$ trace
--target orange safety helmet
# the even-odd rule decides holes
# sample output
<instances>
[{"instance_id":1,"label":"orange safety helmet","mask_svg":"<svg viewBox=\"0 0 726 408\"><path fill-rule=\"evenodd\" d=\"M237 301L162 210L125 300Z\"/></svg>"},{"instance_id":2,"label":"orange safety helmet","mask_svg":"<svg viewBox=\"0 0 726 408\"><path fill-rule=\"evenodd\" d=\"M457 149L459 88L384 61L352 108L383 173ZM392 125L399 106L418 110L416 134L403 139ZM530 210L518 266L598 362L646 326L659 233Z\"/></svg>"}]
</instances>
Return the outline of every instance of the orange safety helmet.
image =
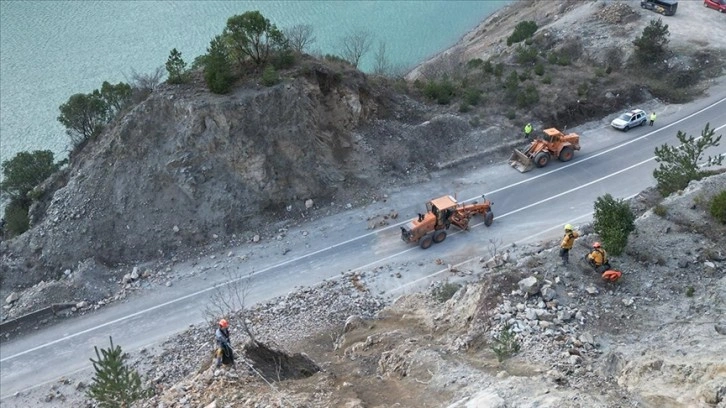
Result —
<instances>
[{"instance_id":1,"label":"orange safety helmet","mask_svg":"<svg viewBox=\"0 0 726 408\"><path fill-rule=\"evenodd\" d=\"M229 324L227 320L225 319L221 319L219 322L219 326L224 329L228 328Z\"/></svg>"},{"instance_id":2,"label":"orange safety helmet","mask_svg":"<svg viewBox=\"0 0 726 408\"><path fill-rule=\"evenodd\" d=\"M594 248L600 248L601 246L600 242L594 242L592 246Z\"/></svg>"}]
</instances>

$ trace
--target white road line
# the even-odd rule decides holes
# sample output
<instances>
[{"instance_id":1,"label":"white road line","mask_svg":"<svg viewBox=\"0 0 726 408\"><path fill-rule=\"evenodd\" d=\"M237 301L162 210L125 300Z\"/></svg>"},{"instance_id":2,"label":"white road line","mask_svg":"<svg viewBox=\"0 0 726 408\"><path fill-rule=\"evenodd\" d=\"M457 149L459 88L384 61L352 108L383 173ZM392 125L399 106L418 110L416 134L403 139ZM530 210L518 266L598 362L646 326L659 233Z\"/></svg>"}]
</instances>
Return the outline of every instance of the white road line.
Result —
<instances>
[{"instance_id":1,"label":"white road line","mask_svg":"<svg viewBox=\"0 0 726 408\"><path fill-rule=\"evenodd\" d=\"M332 245L318 250L260 270L241 278L230 280L205 289L194 292L160 304L81 331L26 350L22 352L0 359L0 363L5 362L41 349L111 325L161 308L211 291L219 287L250 278L268 271L312 256L330 250L355 241L407 223L409 221L405 221ZM485 195L503 191L565 169L608 153L650 136L656 132L654 131L583 159L535 176L486 193ZM653 157L646 160L581 186L556 195L502 215L497 218L505 217L559 197L621 173L655 159ZM725 97L708 106L677 121L658 129L658 131L669 128L709 109L726 100ZM417 248L413 247L358 268L356 270L371 266L382 261L390 259ZM478 196L464 201L478 200ZM725 125L716 129L722 129Z\"/></svg>"}]
</instances>

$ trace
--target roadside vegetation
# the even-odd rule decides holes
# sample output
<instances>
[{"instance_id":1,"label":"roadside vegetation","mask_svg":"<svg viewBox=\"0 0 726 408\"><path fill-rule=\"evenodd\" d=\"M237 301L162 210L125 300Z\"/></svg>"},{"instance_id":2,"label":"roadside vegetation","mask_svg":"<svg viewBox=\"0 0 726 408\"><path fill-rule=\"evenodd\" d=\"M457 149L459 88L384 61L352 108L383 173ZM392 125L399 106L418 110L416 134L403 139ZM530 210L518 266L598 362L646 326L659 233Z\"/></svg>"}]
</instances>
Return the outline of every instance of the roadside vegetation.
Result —
<instances>
[{"instance_id":1,"label":"roadside vegetation","mask_svg":"<svg viewBox=\"0 0 726 408\"><path fill-rule=\"evenodd\" d=\"M95 372L92 382L87 391L87 396L95 401L103 408L118 408L129 407L136 401L151 396L153 391L144 387L138 372L128 366L125 362L127 356L118 345L114 346L112 338L109 336L110 347L99 351L98 347L94 347L96 359L90 358Z\"/></svg>"},{"instance_id":2,"label":"roadside vegetation","mask_svg":"<svg viewBox=\"0 0 726 408\"><path fill-rule=\"evenodd\" d=\"M679 130L676 136L681 144L674 146L665 144L655 149L656 160L659 164L658 168L654 170L653 175L657 182L657 188L662 195L666 196L683 189L693 180L698 180L713 173L705 168L722 165L724 156L705 156L705 151L711 147L716 147L720 145L721 135L715 137L715 131L707 122L700 137L689 136L684 132Z\"/></svg>"}]
</instances>

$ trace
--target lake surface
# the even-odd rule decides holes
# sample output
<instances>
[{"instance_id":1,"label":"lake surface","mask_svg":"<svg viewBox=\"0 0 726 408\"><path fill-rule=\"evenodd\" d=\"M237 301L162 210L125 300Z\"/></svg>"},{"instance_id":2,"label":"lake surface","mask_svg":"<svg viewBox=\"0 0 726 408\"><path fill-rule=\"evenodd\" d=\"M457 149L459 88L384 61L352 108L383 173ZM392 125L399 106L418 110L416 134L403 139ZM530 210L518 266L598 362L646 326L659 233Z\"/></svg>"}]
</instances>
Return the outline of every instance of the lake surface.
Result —
<instances>
[{"instance_id":1,"label":"lake surface","mask_svg":"<svg viewBox=\"0 0 726 408\"><path fill-rule=\"evenodd\" d=\"M52 150L58 160L67 157L69 142L64 129L57 121L58 107L76 93L90 93L104 82L129 82L132 72L149 73L164 65L171 49L176 47L189 65L195 57L205 53L210 40L222 32L228 17L257 9L280 29L298 24L312 24L317 41L309 48L313 52L338 54L341 38L353 29L367 30L373 34L375 44L384 40L390 61L395 65L411 67L453 44L486 17L510 1L223 1L4 1L0 2L0 160L11 159L17 152L47 149ZM361 69L365 71L372 65L374 49L361 61Z\"/></svg>"}]
</instances>

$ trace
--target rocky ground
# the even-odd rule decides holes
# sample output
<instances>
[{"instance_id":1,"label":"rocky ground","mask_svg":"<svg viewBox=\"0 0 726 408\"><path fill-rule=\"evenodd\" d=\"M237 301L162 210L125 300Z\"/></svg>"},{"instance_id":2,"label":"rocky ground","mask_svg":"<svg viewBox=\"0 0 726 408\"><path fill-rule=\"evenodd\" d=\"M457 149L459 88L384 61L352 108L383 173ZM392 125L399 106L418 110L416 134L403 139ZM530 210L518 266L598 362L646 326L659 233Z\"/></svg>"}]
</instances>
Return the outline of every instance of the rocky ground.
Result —
<instances>
[{"instance_id":1,"label":"rocky ground","mask_svg":"<svg viewBox=\"0 0 726 408\"><path fill-rule=\"evenodd\" d=\"M611 262L625 274L619 283L605 283L582 262L561 267L555 242L501 250L498 262L482 262L468 270L455 271L447 280L434 283L428 291L388 301L373 296L364 284L374 277L374 271L363 271L259 305L231 320L238 361L236 369L211 367L211 327L194 326L155 349L131 354L129 361L159 394L137 407L381 407L385 406L436 407L726 407L726 250L726 226L714 222L704 205L713 195L726 189L726 172L692 184L682 193L662 200L655 191L645 191L629 203L639 217L626 253ZM81 396L90 379L81 377L64 379L6 401L13 406L93 406ZM243 346L249 340L240 327L244 317L258 340L268 345L278 358L259 361L260 351ZM521 349L510 356L493 351L507 326ZM572 260L582 257L596 237L588 226L582 224ZM300 373L313 362L321 371Z\"/></svg>"}]
</instances>

